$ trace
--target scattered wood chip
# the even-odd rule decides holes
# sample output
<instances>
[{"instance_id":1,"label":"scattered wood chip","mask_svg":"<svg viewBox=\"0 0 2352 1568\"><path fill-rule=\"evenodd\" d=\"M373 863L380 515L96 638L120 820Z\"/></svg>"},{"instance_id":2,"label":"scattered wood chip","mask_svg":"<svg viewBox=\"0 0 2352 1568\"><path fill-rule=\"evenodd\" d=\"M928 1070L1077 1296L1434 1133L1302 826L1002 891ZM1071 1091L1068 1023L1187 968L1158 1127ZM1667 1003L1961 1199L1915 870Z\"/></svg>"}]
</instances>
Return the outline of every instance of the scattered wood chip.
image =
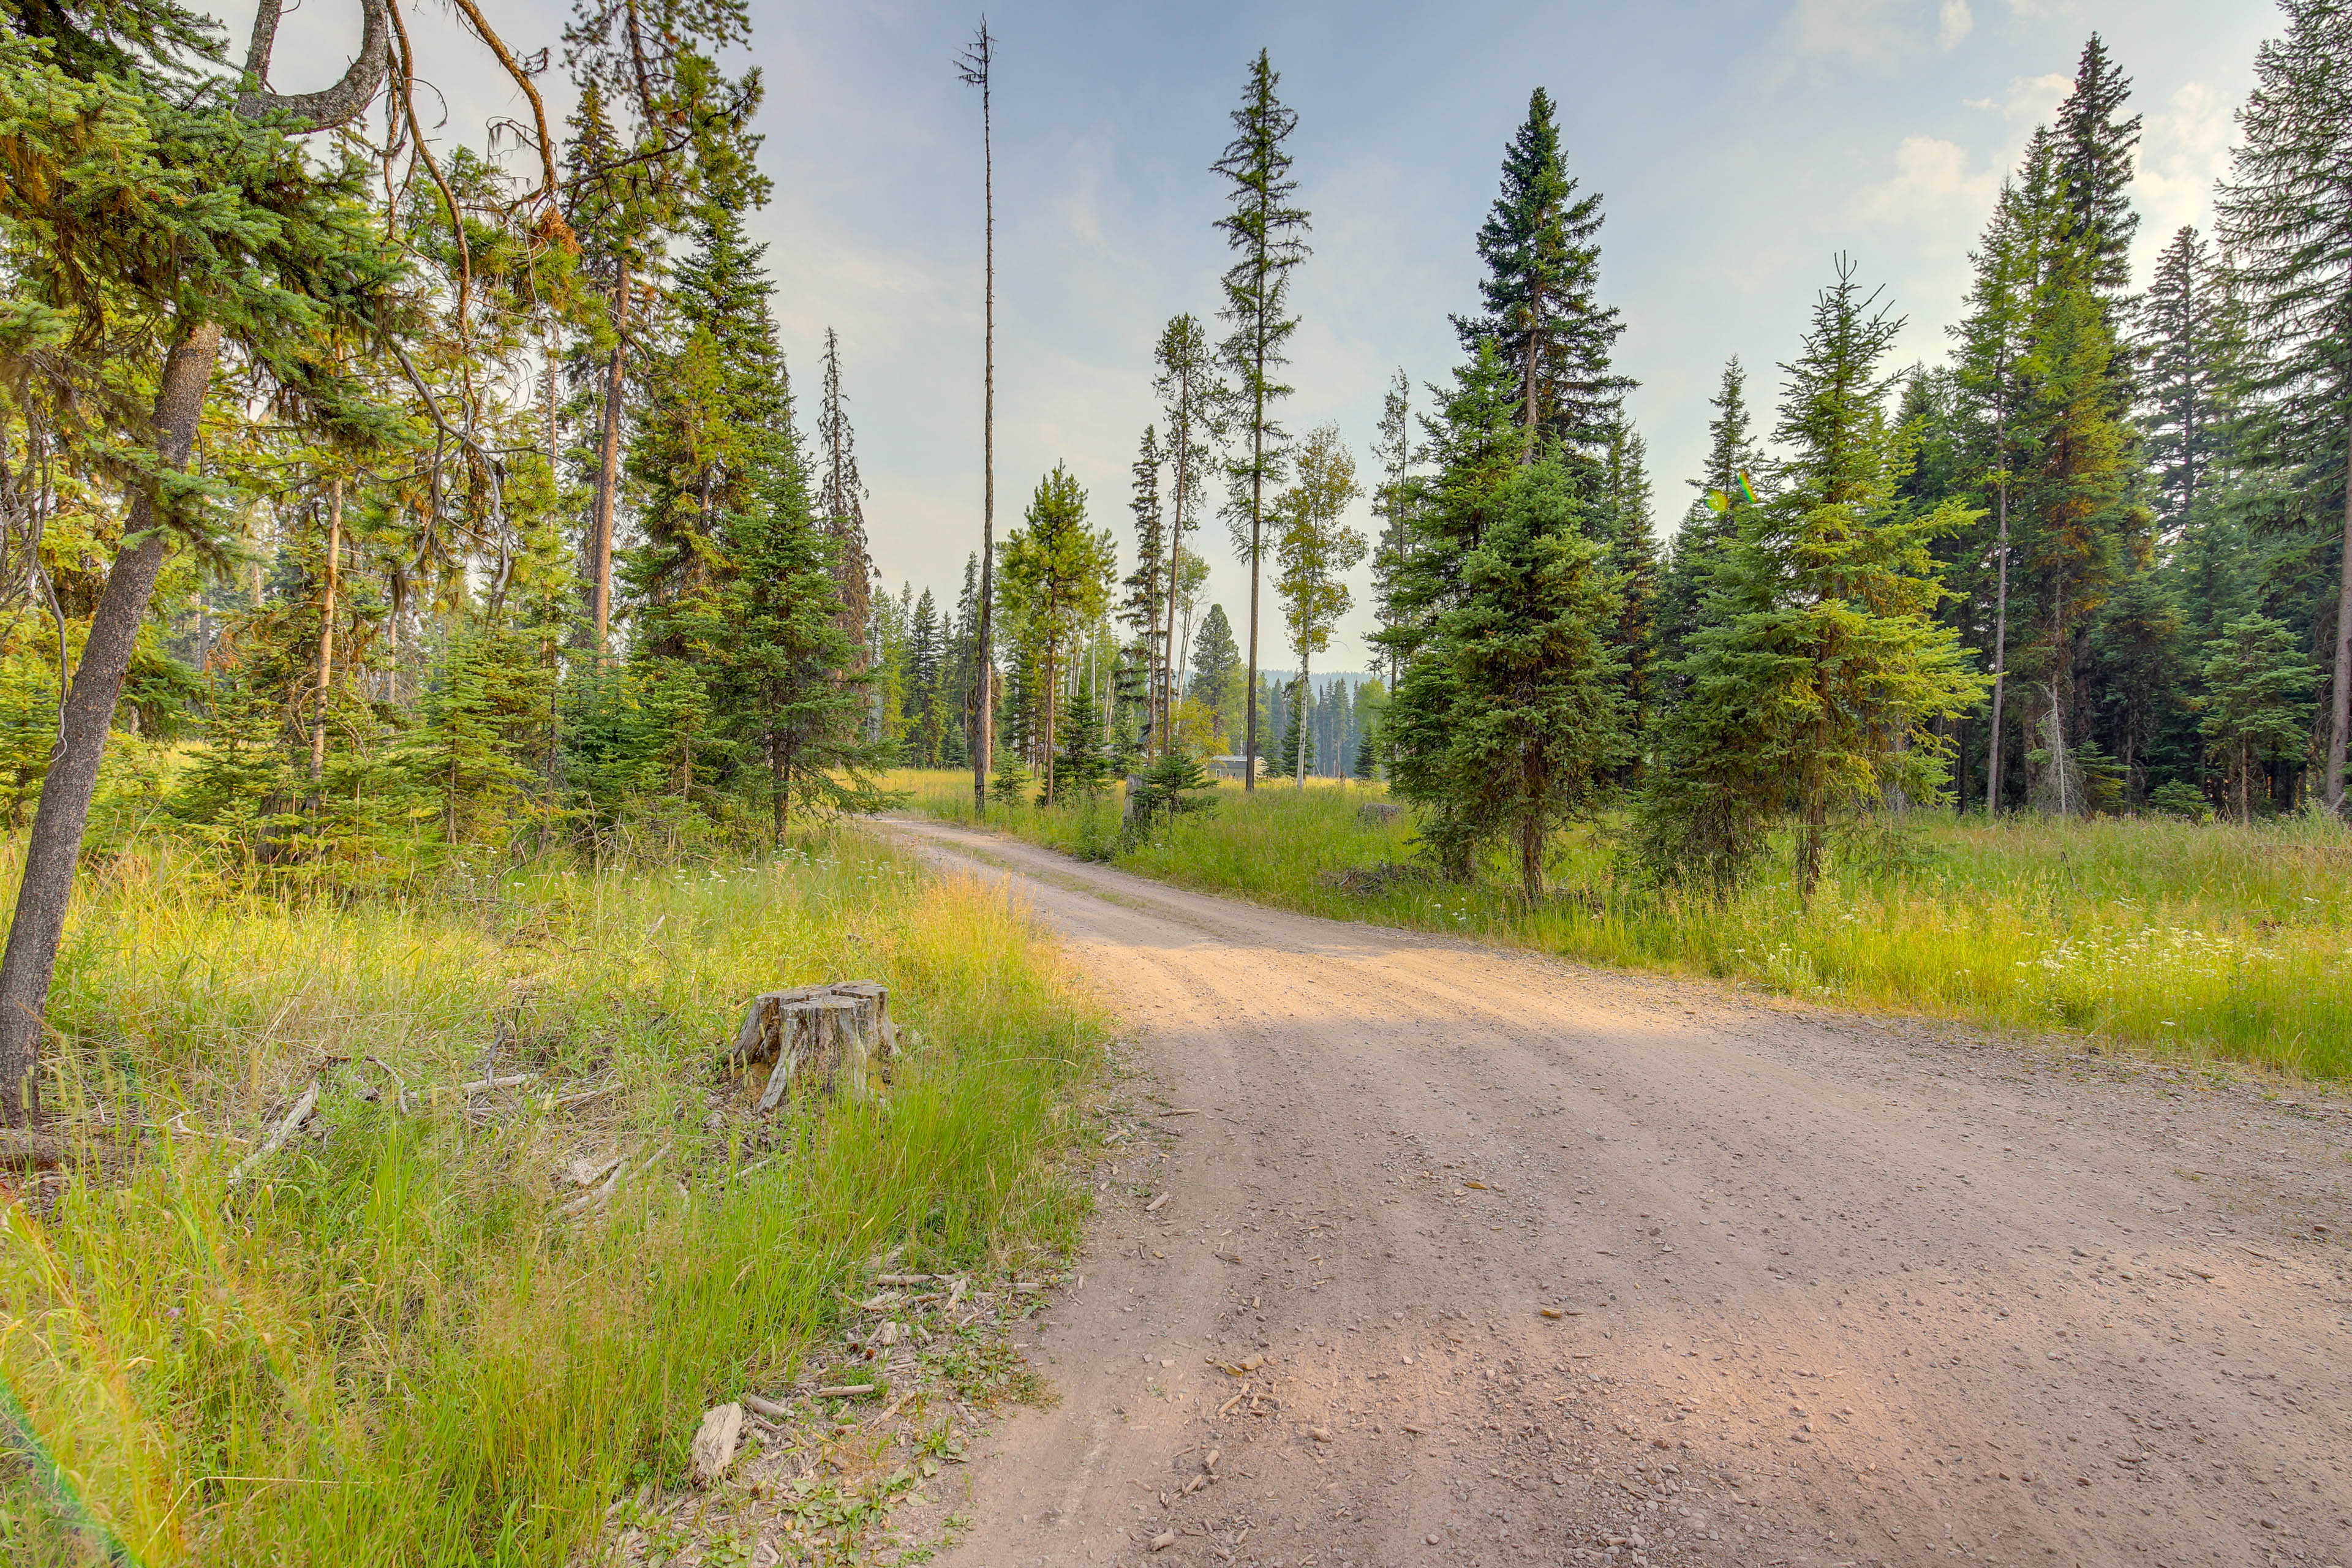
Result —
<instances>
[{"instance_id":1,"label":"scattered wood chip","mask_svg":"<svg viewBox=\"0 0 2352 1568\"><path fill-rule=\"evenodd\" d=\"M892 1274L877 1276L875 1281L876 1285L887 1287L908 1287L930 1282L934 1277L922 1274Z\"/></svg>"},{"instance_id":2,"label":"scattered wood chip","mask_svg":"<svg viewBox=\"0 0 2352 1568\"><path fill-rule=\"evenodd\" d=\"M1200 1108L1177 1108L1157 1113L1160 1117L1170 1118L1202 1114Z\"/></svg>"},{"instance_id":3,"label":"scattered wood chip","mask_svg":"<svg viewBox=\"0 0 2352 1568\"><path fill-rule=\"evenodd\" d=\"M1463 1185L1466 1188L1483 1191L1490 1191L1498 1190L1490 1187L1487 1184L1473 1180L1465 1180Z\"/></svg>"},{"instance_id":4,"label":"scattered wood chip","mask_svg":"<svg viewBox=\"0 0 2352 1568\"><path fill-rule=\"evenodd\" d=\"M752 1394L745 1394L739 1402L750 1412L770 1421L780 1422L787 1418L790 1413L788 1406Z\"/></svg>"},{"instance_id":5,"label":"scattered wood chip","mask_svg":"<svg viewBox=\"0 0 2352 1568\"><path fill-rule=\"evenodd\" d=\"M1177 1537L1174 1531L1163 1531L1152 1539L1150 1544L1151 1552L1158 1552L1176 1544Z\"/></svg>"},{"instance_id":6,"label":"scattered wood chip","mask_svg":"<svg viewBox=\"0 0 2352 1568\"><path fill-rule=\"evenodd\" d=\"M707 1410L690 1447L689 1473L696 1485L707 1487L718 1481L734 1460L744 1424L744 1409L740 1404L730 1403Z\"/></svg>"},{"instance_id":7,"label":"scattered wood chip","mask_svg":"<svg viewBox=\"0 0 2352 1568\"><path fill-rule=\"evenodd\" d=\"M1416 1435L1425 1435L1426 1429L1423 1426L1412 1424L1401 1424L1401 1430L1408 1434Z\"/></svg>"},{"instance_id":8,"label":"scattered wood chip","mask_svg":"<svg viewBox=\"0 0 2352 1568\"><path fill-rule=\"evenodd\" d=\"M871 1383L824 1386L814 1391L814 1398L839 1398L869 1397L878 1392L878 1385Z\"/></svg>"},{"instance_id":9,"label":"scattered wood chip","mask_svg":"<svg viewBox=\"0 0 2352 1568\"><path fill-rule=\"evenodd\" d=\"M1151 1199L1146 1205L1144 1211L1148 1214L1156 1212L1169 1202L1171 1194L1164 1192Z\"/></svg>"},{"instance_id":10,"label":"scattered wood chip","mask_svg":"<svg viewBox=\"0 0 2352 1568\"><path fill-rule=\"evenodd\" d=\"M1333 1440L1331 1431L1327 1427L1317 1426L1309 1427L1307 1435L1317 1443L1328 1443Z\"/></svg>"}]
</instances>

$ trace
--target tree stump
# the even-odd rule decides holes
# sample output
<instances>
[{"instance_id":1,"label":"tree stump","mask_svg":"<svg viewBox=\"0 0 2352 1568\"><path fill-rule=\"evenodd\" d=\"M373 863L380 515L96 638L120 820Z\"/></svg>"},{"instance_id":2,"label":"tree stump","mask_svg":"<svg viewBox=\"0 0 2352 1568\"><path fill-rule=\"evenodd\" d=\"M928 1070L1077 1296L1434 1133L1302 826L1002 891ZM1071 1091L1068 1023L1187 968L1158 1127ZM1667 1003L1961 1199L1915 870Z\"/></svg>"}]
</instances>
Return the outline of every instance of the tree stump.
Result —
<instances>
[{"instance_id":1,"label":"tree stump","mask_svg":"<svg viewBox=\"0 0 2352 1568\"><path fill-rule=\"evenodd\" d=\"M887 988L874 981L852 981L767 993L753 999L729 1059L738 1068L771 1059L775 1061L757 1109L772 1112L796 1081L814 1083L823 1092L862 1096L871 1091L876 1078L887 1079L887 1063L895 1052L898 1033L888 1016Z\"/></svg>"}]
</instances>

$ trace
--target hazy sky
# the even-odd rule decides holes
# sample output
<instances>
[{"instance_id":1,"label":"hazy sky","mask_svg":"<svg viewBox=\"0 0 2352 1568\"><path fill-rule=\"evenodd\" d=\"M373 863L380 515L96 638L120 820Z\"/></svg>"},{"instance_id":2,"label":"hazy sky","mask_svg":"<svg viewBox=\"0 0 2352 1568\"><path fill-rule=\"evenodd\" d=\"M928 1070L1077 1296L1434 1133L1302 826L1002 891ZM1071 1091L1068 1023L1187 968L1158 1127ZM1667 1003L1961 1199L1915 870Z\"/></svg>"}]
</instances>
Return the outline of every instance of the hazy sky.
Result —
<instances>
[{"instance_id":1,"label":"hazy sky","mask_svg":"<svg viewBox=\"0 0 2352 1568\"><path fill-rule=\"evenodd\" d=\"M1474 232L1495 195L1501 153L1538 84L1558 101L1571 174L1605 197L1601 296L1623 311L1619 366L1642 383L1629 407L1649 444L1662 534L1681 517L1705 443L1706 400L1727 355L1750 366L1756 401L1769 405L1815 293L1843 249L1909 319L1903 357L1939 359L1998 182L2061 98L2087 34L2102 33L2145 113L2137 271L2179 224L2206 224L2259 39L2278 28L2269 0L1717 0L1707 3L1193 5L1015 3L990 10L999 50L994 95L998 288L997 494L1000 540L1051 465L1066 460L1090 491L1092 516L1128 541L1128 467L1153 407L1150 345L1170 314L1218 308L1223 191L1208 166L1226 143L1247 60L1266 47L1301 123L1293 145L1315 253L1294 275L1300 315L1286 423L1339 422L1365 466L1384 383L1400 364L1417 384L1444 378L1459 356L1447 315L1475 307ZM981 256L979 100L950 64L977 18L968 5L752 3L767 94L762 163L776 188L753 231L769 243L779 323L808 417L824 328L840 331L879 572L952 597L980 530ZM318 0L276 58L281 91L322 85L356 22ZM508 95L446 40L426 50L458 130ZM488 8L520 50L556 44L562 5L533 0ZM1198 541L1215 569L1211 592L1241 621L1247 579L1213 519ZM1318 668L1365 668L1370 594L1359 572L1358 605ZM1268 595L1260 662L1288 667Z\"/></svg>"}]
</instances>

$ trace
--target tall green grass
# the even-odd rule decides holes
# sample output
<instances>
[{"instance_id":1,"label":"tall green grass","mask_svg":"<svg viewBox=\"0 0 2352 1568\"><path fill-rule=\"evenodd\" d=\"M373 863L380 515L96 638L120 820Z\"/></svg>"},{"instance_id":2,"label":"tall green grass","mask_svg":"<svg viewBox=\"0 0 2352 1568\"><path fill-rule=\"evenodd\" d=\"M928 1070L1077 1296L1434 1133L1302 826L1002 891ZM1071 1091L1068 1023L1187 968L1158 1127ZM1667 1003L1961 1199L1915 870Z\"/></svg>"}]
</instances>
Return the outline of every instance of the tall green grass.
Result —
<instances>
[{"instance_id":1,"label":"tall green grass","mask_svg":"<svg viewBox=\"0 0 2352 1568\"><path fill-rule=\"evenodd\" d=\"M2076 1030L2168 1055L2226 1057L2321 1079L2352 1073L2352 833L2325 819L2297 818L2249 827L2151 819L1963 821L1920 812L1899 830L1875 829L1845 844L1811 910L1801 909L1785 875L1765 879L1727 906L1654 893L1617 876L1607 828L1561 834L1554 847L1553 897L1531 910L1498 874L1473 887L1404 881L1365 894L1334 885L1338 871L1412 859L1411 815L1388 826L1361 821L1358 808L1384 793L1361 786L1271 784L1247 795L1227 785L1213 813L1181 819L1139 847L1118 844L1117 796L1087 806L992 808L988 826L1153 877L1323 915L1464 932L1604 963L1740 977L1788 994L2007 1026ZM930 815L969 822L971 799L948 775L906 773L896 781Z\"/></svg>"},{"instance_id":2,"label":"tall green grass","mask_svg":"<svg viewBox=\"0 0 2352 1568\"><path fill-rule=\"evenodd\" d=\"M562 1563L583 1547L625 1487L675 1475L704 1407L780 1373L841 1314L869 1260L901 1248L907 1268L1005 1267L1071 1239L1083 1200L1054 1173L1105 1025L1018 909L969 879L940 879L851 834L782 862L656 876L521 875L410 904L289 905L235 895L166 846L119 860L79 909L57 994L51 1104L69 1112L67 1131L109 1162L46 1205L15 1194L0 1211L0 1369L73 1498L143 1563ZM748 1090L714 1070L750 994L783 984L869 976L885 981L910 1047L885 1100L796 1104L773 1123L747 1114ZM275 1110L316 1079L327 1139L296 1142L234 1193L226 1174ZM564 1218L566 1158L632 1150L646 1163L601 1218ZM67 1552L26 1473L0 1483L0 1557ZM527 1070L531 1089L460 1105L436 1088ZM615 1093L566 1109L549 1106L556 1092L612 1084Z\"/></svg>"}]
</instances>

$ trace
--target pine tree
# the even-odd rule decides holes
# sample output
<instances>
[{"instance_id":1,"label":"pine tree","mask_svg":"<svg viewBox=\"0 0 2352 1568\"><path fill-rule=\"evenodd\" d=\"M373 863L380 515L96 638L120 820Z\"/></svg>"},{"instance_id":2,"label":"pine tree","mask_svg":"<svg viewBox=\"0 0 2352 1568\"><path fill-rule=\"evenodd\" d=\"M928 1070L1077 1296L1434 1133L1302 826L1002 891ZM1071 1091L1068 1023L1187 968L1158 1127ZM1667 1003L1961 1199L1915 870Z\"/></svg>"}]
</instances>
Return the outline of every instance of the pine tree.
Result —
<instances>
[{"instance_id":1,"label":"pine tree","mask_svg":"<svg viewBox=\"0 0 2352 1568\"><path fill-rule=\"evenodd\" d=\"M1154 391L1161 405L1161 453L1169 481L1165 527L1169 563L1167 620L1160 645L1165 664L1160 677L1159 709L1153 732L1164 738L1172 736L1170 709L1180 694L1181 672L1189 628L1190 605L1207 567L1183 541L1197 530L1217 440L1221 438L1224 390L1216 377L1214 358L1201 322L1188 312L1171 318L1156 344Z\"/></svg>"},{"instance_id":2,"label":"pine tree","mask_svg":"<svg viewBox=\"0 0 2352 1568\"><path fill-rule=\"evenodd\" d=\"M1222 280L1227 302L1220 316L1234 328L1218 351L1227 376L1234 454L1225 464L1229 492L1226 514L1236 552L1249 564L1251 586L1247 659L1249 686L1256 686L1259 591L1268 490L1284 477L1286 434L1275 417L1274 405L1293 389L1276 378L1299 321L1289 311L1290 270L1307 256L1308 213L1292 205L1297 190L1288 142L1297 127L1297 115L1275 96L1279 79L1263 48L1250 68L1242 105L1231 113L1236 135L1213 169L1229 181L1232 212L1216 222L1238 257ZM1244 788L1255 789L1257 746L1255 707L1244 721Z\"/></svg>"},{"instance_id":3,"label":"pine tree","mask_svg":"<svg viewBox=\"0 0 2352 1568\"><path fill-rule=\"evenodd\" d=\"M2118 350L2106 310L2091 288L2091 254L2063 248L2051 257L2035 299L2028 351L2018 365L2026 397L2019 411L2021 461L2012 489L2025 524L2020 563L2038 625L2023 652L2035 680L2027 705L2037 744L2027 752L2030 788L2043 809L2070 815L2084 804L2069 758L2091 735L2095 703L2086 676L2089 630L2117 584L2146 561L2147 512L2136 500L2136 463L2130 431L2119 416Z\"/></svg>"},{"instance_id":4,"label":"pine tree","mask_svg":"<svg viewBox=\"0 0 2352 1568\"><path fill-rule=\"evenodd\" d=\"M1717 394L1709 400L1716 415L1709 424L1710 448L1702 478L1688 482L1701 492L1675 533L1658 597L1655 617L1657 700L1671 701L1678 689L1676 670L1699 626L1714 567L1737 534L1746 509L1755 504L1750 489L1754 473L1762 468L1761 454L1753 440L1746 392L1746 372L1736 356L1724 366Z\"/></svg>"},{"instance_id":5,"label":"pine tree","mask_svg":"<svg viewBox=\"0 0 2352 1568\"><path fill-rule=\"evenodd\" d=\"M2228 438L2230 361L2226 323L2231 313L2210 250L2194 227L2183 226L2159 256L2141 309L2144 415L2142 424L2154 485L2158 527L2162 539L2177 542L2199 513Z\"/></svg>"},{"instance_id":6,"label":"pine tree","mask_svg":"<svg viewBox=\"0 0 2352 1568\"><path fill-rule=\"evenodd\" d=\"M2228 800L2242 823L2252 821L2255 781L2270 763L2299 748L2305 737L2311 705L2306 695L2320 669L2301 661L2296 639L2288 626L2268 616L2252 616L2231 622L2218 637L2206 645L2201 729L2221 765Z\"/></svg>"},{"instance_id":7,"label":"pine tree","mask_svg":"<svg viewBox=\"0 0 2352 1568\"><path fill-rule=\"evenodd\" d=\"M1622 397L1635 384L1611 369L1611 353L1623 327L1617 311L1596 301L1601 200L1597 192L1578 197L1577 182L1567 174L1551 99L1541 87L1532 92L1527 118L1506 153L1500 193L1475 241L1488 275L1479 282L1485 314L1454 322L1465 352L1475 353L1478 342L1491 339L1515 377L1523 439L1520 459L1532 462L1542 442L1559 442L1570 454L1592 454L1605 447L1619 421Z\"/></svg>"},{"instance_id":8,"label":"pine tree","mask_svg":"<svg viewBox=\"0 0 2352 1568\"><path fill-rule=\"evenodd\" d=\"M1172 679L1173 659L1168 657L1168 637L1172 637L1171 575L1174 563L1167 545L1167 517L1162 500L1162 457L1155 427L1147 425L1131 473L1130 510L1135 525L1136 569L1123 581L1129 595L1118 605L1119 617L1133 632L1150 671L1147 729L1162 719L1166 684ZM1160 739L1155 731L1150 738L1156 751Z\"/></svg>"},{"instance_id":9,"label":"pine tree","mask_svg":"<svg viewBox=\"0 0 2352 1568\"><path fill-rule=\"evenodd\" d=\"M2352 729L2352 13L2337 0L2282 0L2287 32L2262 45L2255 60L2256 85L2238 117L2242 139L2218 198L2222 241L2231 255L2249 342L2250 458L2278 471L2311 527L2338 535L2334 614L2321 616L2331 673L2324 788L2329 809L2344 812L2347 737Z\"/></svg>"},{"instance_id":10,"label":"pine tree","mask_svg":"<svg viewBox=\"0 0 2352 1568\"><path fill-rule=\"evenodd\" d=\"M1044 762L1045 797L1056 799L1054 757L1063 685L1069 676L1069 658L1087 627L1104 612L1116 557L1110 535L1087 530L1086 494L1065 467L1058 465L1039 482L1022 527L1010 532L1003 547L999 580L1006 628L1021 647L1034 675L1036 712L1035 749Z\"/></svg>"},{"instance_id":11,"label":"pine tree","mask_svg":"<svg viewBox=\"0 0 2352 1568\"><path fill-rule=\"evenodd\" d=\"M887 743L866 735L871 675L862 669L861 647L846 629L838 590L838 554L814 513L806 465L786 416L780 458L768 475L761 503L740 513L727 542L734 569L709 637L719 724L752 764L769 813L771 843L781 848L793 812L870 812L889 802L873 775L887 762Z\"/></svg>"},{"instance_id":12,"label":"pine tree","mask_svg":"<svg viewBox=\"0 0 2352 1568\"><path fill-rule=\"evenodd\" d=\"M1421 835L1446 876L1468 878L1481 847L1499 837L1514 841L1522 886L1531 899L1540 894L1545 846L1560 823L1598 808L1627 752L1622 666L1608 645L1623 606L1576 483L1553 448L1525 465L1520 381L1490 338L1462 369L1432 431L1431 456L1439 467L1422 509L1415 552L1398 586L1403 625L1387 637L1402 656L1403 675L1383 718L1384 743L1395 789L1422 807Z\"/></svg>"},{"instance_id":13,"label":"pine tree","mask_svg":"<svg viewBox=\"0 0 2352 1568\"><path fill-rule=\"evenodd\" d=\"M1971 257L1976 268L1966 317L1949 331L1957 342L1954 372L1965 470L1979 476L1979 493L1991 532L1973 553L1992 563L1994 597L1985 650L1992 684L1987 731L1986 803L1989 815L2000 815L2004 798L2011 575L2015 565L2011 502L2027 389L2020 370L2026 357L2046 216L2016 183L2004 184L1984 238ZM2037 132L2036 149L2027 155L2030 169L2038 156L2046 161L2046 138Z\"/></svg>"},{"instance_id":14,"label":"pine tree","mask_svg":"<svg viewBox=\"0 0 2352 1568\"><path fill-rule=\"evenodd\" d=\"M1241 651L1221 605L1212 605L1197 633L1191 657L1187 699L1207 710L1216 731L1228 744L1244 719L1244 694L1248 689Z\"/></svg>"},{"instance_id":15,"label":"pine tree","mask_svg":"<svg viewBox=\"0 0 2352 1568\"><path fill-rule=\"evenodd\" d=\"M816 506L822 530L829 543L845 630L860 642L871 615L872 566L863 508L867 494L859 473L846 396L842 388L841 363L837 335L829 325L826 330L817 440L822 460Z\"/></svg>"},{"instance_id":16,"label":"pine tree","mask_svg":"<svg viewBox=\"0 0 2352 1568\"><path fill-rule=\"evenodd\" d=\"M1780 469L1781 492L1748 512L1710 588L1710 606L1685 665L1685 694L1660 724L1656 763L1641 805L1636 838L1651 871L1664 880L1703 880L1721 891L1738 881L1761 851L1765 828L1782 811L1797 819L1796 884L1809 900L1820 877L1832 816L1876 808L1883 801L1932 799L1943 783L1947 749L1933 725L1969 709L1983 689L1950 629L1934 617L1944 594L1928 547L1933 539L1965 523L1967 509L1953 500L1922 515L1901 505L1912 453L1887 420L1879 363L1902 324L1863 292L1843 257L1835 283L1820 294L1801 356L1790 366L1776 437L1791 455Z\"/></svg>"},{"instance_id":17,"label":"pine tree","mask_svg":"<svg viewBox=\"0 0 2352 1568\"><path fill-rule=\"evenodd\" d=\"M2089 284L2112 300L2129 289L2129 249L2139 221L2127 195L2142 126L2142 116L2121 117L2132 86L2109 57L2103 41L2095 32L2088 39L2076 68L2072 90L2057 112L2058 192L2064 214L2062 238L2085 258Z\"/></svg>"},{"instance_id":18,"label":"pine tree","mask_svg":"<svg viewBox=\"0 0 2352 1568\"><path fill-rule=\"evenodd\" d=\"M1660 562L1652 521L1653 491L1646 464L1646 442L1629 422L1620 419L1602 455L1601 480L1589 513L1589 531L1604 544L1606 569L1614 582L1622 608L1620 619L1608 635L1614 656L1622 667L1631 722L1637 733L1644 726L1655 698L1654 662L1660 584Z\"/></svg>"},{"instance_id":19,"label":"pine tree","mask_svg":"<svg viewBox=\"0 0 2352 1568\"><path fill-rule=\"evenodd\" d=\"M1328 649L1331 632L1351 604L1351 595L1342 576L1361 560L1368 546L1362 532L1340 524L1346 508L1360 496L1353 459L1337 426L1324 425L1307 432L1296 455L1294 480L1276 500L1278 525L1274 552L1279 570L1275 587L1282 602L1290 646L1298 659L1298 689L1302 703L1312 694L1308 683L1313 654ZM1303 790L1308 760L1297 746L1285 742L1297 786Z\"/></svg>"}]
</instances>

